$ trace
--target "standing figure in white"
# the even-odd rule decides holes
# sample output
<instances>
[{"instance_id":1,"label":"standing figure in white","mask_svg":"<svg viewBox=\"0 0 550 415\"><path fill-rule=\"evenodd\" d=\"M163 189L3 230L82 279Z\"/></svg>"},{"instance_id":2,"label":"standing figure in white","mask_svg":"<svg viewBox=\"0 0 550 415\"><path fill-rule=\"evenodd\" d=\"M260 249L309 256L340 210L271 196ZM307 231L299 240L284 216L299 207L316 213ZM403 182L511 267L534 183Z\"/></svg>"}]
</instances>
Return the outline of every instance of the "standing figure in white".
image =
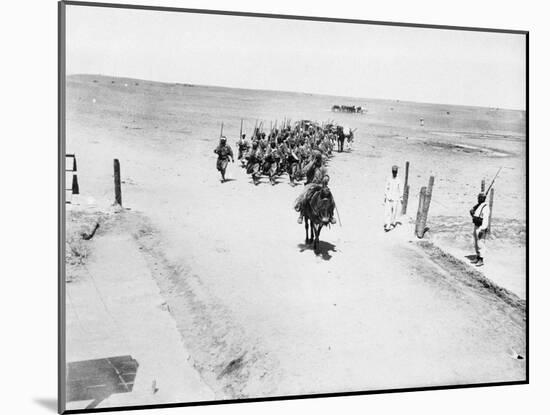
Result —
<instances>
[{"instance_id":1,"label":"standing figure in white","mask_svg":"<svg viewBox=\"0 0 550 415\"><path fill-rule=\"evenodd\" d=\"M397 221L397 214L401 200L402 202L402 187L400 179L398 176L398 166L394 165L392 168L392 175L387 179L385 189L385 217L384 230L387 232L395 228Z\"/></svg>"}]
</instances>

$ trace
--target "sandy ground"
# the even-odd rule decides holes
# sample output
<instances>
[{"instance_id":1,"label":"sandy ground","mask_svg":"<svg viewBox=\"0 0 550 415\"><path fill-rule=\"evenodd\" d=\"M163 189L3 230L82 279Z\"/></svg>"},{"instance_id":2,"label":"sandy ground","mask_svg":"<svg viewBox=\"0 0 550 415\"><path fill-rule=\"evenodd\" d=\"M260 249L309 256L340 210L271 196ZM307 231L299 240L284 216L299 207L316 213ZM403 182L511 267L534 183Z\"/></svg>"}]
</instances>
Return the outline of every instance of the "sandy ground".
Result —
<instances>
[{"instance_id":1,"label":"sandy ground","mask_svg":"<svg viewBox=\"0 0 550 415\"><path fill-rule=\"evenodd\" d=\"M297 224L292 204L301 189L288 186L286 177L275 187L263 183L256 188L238 165L230 165L227 184L219 184L212 150L216 143L217 123L204 121L206 126L188 133L196 140L162 142L163 112L149 109L148 127L125 128L127 120L114 119L104 110L95 115L89 96L75 89L73 110L68 113L68 151L78 153L81 204L105 211L113 200L112 158L119 157L122 166L123 204L139 215L132 237L174 320L191 363L216 398L266 396L521 380L525 378L525 360L515 359L516 353L525 356L525 303L521 301L525 279L520 222L517 226L520 235L495 245L493 256L495 263L515 251L514 267L487 265L492 280L508 281L509 291L499 294L493 285L476 283L483 275L461 261L468 252L467 236L461 243L447 243L455 258L417 243L407 216L401 226L389 233L383 233L383 185L390 166L411 161L411 196L409 213L415 214L418 190L433 173L437 179L429 224L429 241L444 247L452 231L441 225L456 223L454 229L469 234L467 212L474 199L481 178L489 178L499 164L507 165L503 175L509 186L498 188L500 217L505 229L517 218L523 218L521 158L494 152L522 153L523 144L515 139L495 140L474 152L449 147L441 134L436 142L408 137L410 130L374 123L357 132L358 141L352 152L336 155L330 162L331 185L343 224L322 231L320 256L304 245L304 227ZM182 400L200 400L200 396L186 390ZM138 393L133 399L150 403L150 396ZM75 281L66 287L71 298L79 283ZM73 326L68 326L68 342L76 337ZM126 262L126 250L120 252L118 260Z\"/></svg>"},{"instance_id":2,"label":"sandy ground","mask_svg":"<svg viewBox=\"0 0 550 415\"><path fill-rule=\"evenodd\" d=\"M67 361L71 362L129 355L138 361L139 366L132 392L112 394L99 402L97 407L124 406L147 402L153 404L169 403L192 400L212 400L215 396L188 361L188 355L167 305L151 276L146 257L140 250L131 233L141 219L126 212L114 214L99 214L93 209L85 209L81 206L70 206L68 216L70 220L68 229L77 233L89 231L96 222L102 224L90 241L77 243L71 242L70 259L67 270L68 279L66 304L68 341L66 351ZM68 402L67 410L96 406L93 400ZM124 258L120 259L120 252L124 252Z\"/></svg>"}]
</instances>

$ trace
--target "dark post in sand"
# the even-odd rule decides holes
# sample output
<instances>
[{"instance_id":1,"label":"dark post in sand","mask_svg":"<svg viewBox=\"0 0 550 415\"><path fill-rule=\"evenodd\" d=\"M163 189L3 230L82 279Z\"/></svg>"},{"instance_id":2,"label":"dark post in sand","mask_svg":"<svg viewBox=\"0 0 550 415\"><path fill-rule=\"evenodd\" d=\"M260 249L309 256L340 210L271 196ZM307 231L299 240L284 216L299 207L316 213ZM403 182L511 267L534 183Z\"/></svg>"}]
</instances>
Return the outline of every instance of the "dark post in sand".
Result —
<instances>
[{"instance_id":1,"label":"dark post in sand","mask_svg":"<svg viewBox=\"0 0 550 415\"><path fill-rule=\"evenodd\" d=\"M71 191L73 195L78 195L79 193L79 188L77 176L76 174L73 174L72 181Z\"/></svg>"},{"instance_id":2,"label":"dark post in sand","mask_svg":"<svg viewBox=\"0 0 550 415\"><path fill-rule=\"evenodd\" d=\"M122 205L121 189L120 168L120 164L118 159L114 159L114 174L115 196L115 204Z\"/></svg>"},{"instance_id":3,"label":"dark post in sand","mask_svg":"<svg viewBox=\"0 0 550 415\"><path fill-rule=\"evenodd\" d=\"M428 213L431 201L433 189L434 182L435 180L434 176L430 176L428 187L426 191L424 200L422 204L422 208L420 214L420 219L418 224L418 215L417 220L416 233L417 237L422 238L426 230L426 226Z\"/></svg>"},{"instance_id":4,"label":"dark post in sand","mask_svg":"<svg viewBox=\"0 0 550 415\"><path fill-rule=\"evenodd\" d=\"M406 162L405 171L405 180L403 189L403 193L402 210L401 214L404 215L406 214L408 202L409 192L408 178L409 174L409 161Z\"/></svg>"},{"instance_id":5,"label":"dark post in sand","mask_svg":"<svg viewBox=\"0 0 550 415\"><path fill-rule=\"evenodd\" d=\"M421 228L421 233L422 231L421 237L423 237L425 232L427 228L426 228L428 213L431 201L434 183L435 179L434 176L430 176L428 187L426 193L425 202L423 206L423 208L421 222L422 227Z\"/></svg>"},{"instance_id":6,"label":"dark post in sand","mask_svg":"<svg viewBox=\"0 0 550 415\"><path fill-rule=\"evenodd\" d=\"M425 203L426 195L426 188L424 185L421 189L419 197L419 202L416 220L415 233L418 238L422 238L421 234L423 235L423 231L421 232L421 221L423 209Z\"/></svg>"}]
</instances>

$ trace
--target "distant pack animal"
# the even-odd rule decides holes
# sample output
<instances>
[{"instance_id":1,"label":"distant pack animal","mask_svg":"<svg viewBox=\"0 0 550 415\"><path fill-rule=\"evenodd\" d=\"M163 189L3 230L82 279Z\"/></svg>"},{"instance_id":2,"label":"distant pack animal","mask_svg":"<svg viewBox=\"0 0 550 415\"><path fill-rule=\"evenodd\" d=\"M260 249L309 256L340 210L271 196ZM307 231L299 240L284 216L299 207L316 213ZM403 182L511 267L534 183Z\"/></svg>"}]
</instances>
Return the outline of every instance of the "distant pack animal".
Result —
<instances>
[{"instance_id":1,"label":"distant pack animal","mask_svg":"<svg viewBox=\"0 0 550 415\"><path fill-rule=\"evenodd\" d=\"M361 106L357 106L353 105L354 106L342 105L333 105L332 107L332 111L335 112L359 113L363 113L363 110Z\"/></svg>"}]
</instances>

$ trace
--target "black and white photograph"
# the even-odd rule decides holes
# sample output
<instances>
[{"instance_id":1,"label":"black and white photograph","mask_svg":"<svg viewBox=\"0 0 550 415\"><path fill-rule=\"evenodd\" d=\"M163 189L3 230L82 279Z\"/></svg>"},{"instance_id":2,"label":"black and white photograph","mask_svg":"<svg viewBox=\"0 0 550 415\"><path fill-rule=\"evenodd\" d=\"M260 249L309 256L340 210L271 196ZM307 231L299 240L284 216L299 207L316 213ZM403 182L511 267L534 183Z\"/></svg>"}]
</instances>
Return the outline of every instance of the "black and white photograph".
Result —
<instances>
[{"instance_id":1,"label":"black and white photograph","mask_svg":"<svg viewBox=\"0 0 550 415\"><path fill-rule=\"evenodd\" d=\"M185 9L184 10L60 2L60 187L61 193L60 312L60 411L79 411L308 397L528 383L528 31L403 24L383 22Z\"/></svg>"}]
</instances>

